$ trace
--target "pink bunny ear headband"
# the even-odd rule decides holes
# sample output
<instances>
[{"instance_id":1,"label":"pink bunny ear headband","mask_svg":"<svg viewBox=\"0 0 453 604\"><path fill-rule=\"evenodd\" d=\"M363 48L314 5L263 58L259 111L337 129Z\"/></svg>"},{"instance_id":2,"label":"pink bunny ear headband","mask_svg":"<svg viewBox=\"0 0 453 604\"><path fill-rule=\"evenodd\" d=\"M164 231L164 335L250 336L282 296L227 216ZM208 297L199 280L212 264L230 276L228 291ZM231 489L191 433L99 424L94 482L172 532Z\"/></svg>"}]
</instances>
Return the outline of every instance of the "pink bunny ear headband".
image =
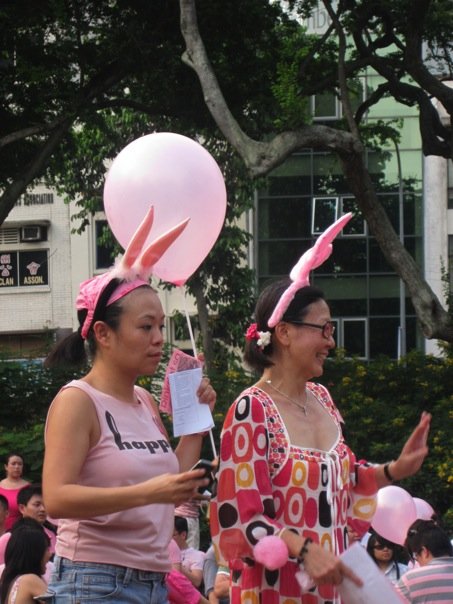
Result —
<instances>
[{"instance_id":1,"label":"pink bunny ear headband","mask_svg":"<svg viewBox=\"0 0 453 604\"><path fill-rule=\"evenodd\" d=\"M272 330L282 318L292 301L298 290L310 284L310 272L325 262L332 252L332 242L345 225L351 220L352 216L350 211L328 227L321 236L319 236L315 244L300 257L299 261L292 269L289 276L292 282L290 286L284 291L267 324Z\"/></svg>"},{"instance_id":2,"label":"pink bunny ear headband","mask_svg":"<svg viewBox=\"0 0 453 604\"><path fill-rule=\"evenodd\" d=\"M347 213L325 230L316 241L313 247L306 251L292 269L289 276L292 282L282 295L279 300L271 316L268 321L268 326L272 329L282 318L298 290L310 284L309 279L310 272L314 269L322 265L332 253L332 243L335 238L352 217L352 213Z\"/></svg>"},{"instance_id":3,"label":"pink bunny ear headband","mask_svg":"<svg viewBox=\"0 0 453 604\"><path fill-rule=\"evenodd\" d=\"M149 284L149 279L152 273L152 269L155 264L186 227L190 219L186 219L157 238L143 250L142 249L152 226L154 215L153 207L151 206L142 222L133 236L124 254L118 263L108 272L89 279L81 283L76 302L76 310L88 310L80 329L80 334L83 339L87 338L91 326L94 322L95 314L101 295L110 293L105 306L110 305L138 287Z\"/></svg>"}]
</instances>

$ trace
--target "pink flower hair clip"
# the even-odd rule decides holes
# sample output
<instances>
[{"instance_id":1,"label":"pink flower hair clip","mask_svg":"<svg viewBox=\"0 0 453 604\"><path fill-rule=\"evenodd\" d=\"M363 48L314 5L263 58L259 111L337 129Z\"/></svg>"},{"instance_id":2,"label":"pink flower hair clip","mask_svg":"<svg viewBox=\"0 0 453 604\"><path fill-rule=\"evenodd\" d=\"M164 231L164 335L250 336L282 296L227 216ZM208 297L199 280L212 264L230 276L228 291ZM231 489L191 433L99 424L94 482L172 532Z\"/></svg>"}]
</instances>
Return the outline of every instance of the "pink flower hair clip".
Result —
<instances>
[{"instance_id":1,"label":"pink flower hair clip","mask_svg":"<svg viewBox=\"0 0 453 604\"><path fill-rule=\"evenodd\" d=\"M256 323L252 323L248 328L246 334L246 340L252 341L255 340L257 341L257 346L262 350L268 345L270 344L271 340L271 331L258 331Z\"/></svg>"},{"instance_id":2,"label":"pink flower hair clip","mask_svg":"<svg viewBox=\"0 0 453 604\"><path fill-rule=\"evenodd\" d=\"M285 290L277 304L268 322L269 328L273 328L282 318L298 290L310 284L309 277L311 271L316 268L322 265L332 253L332 243L335 238L352 217L352 213L346 213L322 233L313 246L303 254L297 263L292 269L289 276L292 282L290 286Z\"/></svg>"}]
</instances>

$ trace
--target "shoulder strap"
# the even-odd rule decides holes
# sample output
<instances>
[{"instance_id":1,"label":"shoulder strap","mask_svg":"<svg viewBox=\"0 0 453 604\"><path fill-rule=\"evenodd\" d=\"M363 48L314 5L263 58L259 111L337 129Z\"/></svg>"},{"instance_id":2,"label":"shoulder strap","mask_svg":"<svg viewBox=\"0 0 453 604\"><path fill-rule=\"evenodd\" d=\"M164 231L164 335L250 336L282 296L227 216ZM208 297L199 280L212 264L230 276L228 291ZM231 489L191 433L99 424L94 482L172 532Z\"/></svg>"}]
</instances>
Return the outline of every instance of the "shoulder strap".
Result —
<instances>
[{"instance_id":1,"label":"shoulder strap","mask_svg":"<svg viewBox=\"0 0 453 604\"><path fill-rule=\"evenodd\" d=\"M139 386L135 386L135 392L137 397L140 402L145 404L150 410L154 420L158 426L163 435L169 440L169 436L165 427L162 421L158 407L156 402L150 392L143 388Z\"/></svg>"},{"instance_id":2,"label":"shoulder strap","mask_svg":"<svg viewBox=\"0 0 453 604\"><path fill-rule=\"evenodd\" d=\"M16 577L11 587L10 588L9 593L7 598L7 602L9 601L10 604L15 604L18 590L21 578L21 576L17 576L19 577Z\"/></svg>"}]
</instances>

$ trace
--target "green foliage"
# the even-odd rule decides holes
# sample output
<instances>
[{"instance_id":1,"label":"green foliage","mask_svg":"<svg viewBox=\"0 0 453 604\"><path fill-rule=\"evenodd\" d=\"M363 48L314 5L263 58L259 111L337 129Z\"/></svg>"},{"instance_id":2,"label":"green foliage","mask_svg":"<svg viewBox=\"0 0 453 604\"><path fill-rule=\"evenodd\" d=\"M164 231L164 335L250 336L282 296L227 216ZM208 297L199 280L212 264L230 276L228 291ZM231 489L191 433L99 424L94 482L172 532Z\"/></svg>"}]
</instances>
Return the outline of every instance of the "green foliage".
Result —
<instances>
[{"instance_id":1,"label":"green foliage","mask_svg":"<svg viewBox=\"0 0 453 604\"><path fill-rule=\"evenodd\" d=\"M67 382L80 376L81 371L67 370L51 371L43 368L42 364L30 361L20 362L0 361L0 397L2 401L0 408L0 458L3 459L10 451L17 451L23 455L25 463L25 474L28 479L40 482L44 447L43 436L45 420L50 403L61 387Z\"/></svg>"},{"instance_id":2,"label":"green foliage","mask_svg":"<svg viewBox=\"0 0 453 604\"><path fill-rule=\"evenodd\" d=\"M453 461L451 457L453 426L453 397L451 391L453 380L453 363L451 359L441 359L416 352L410 354L399 362L382 357L367 364L359 360L345 359L340 350L327 364L321 382L328 387L345 420L345 433L347 442L360 457L379 463L395 458L424 410L432 413L432 426L429 439L430 453L420 472L415 476L402 481L401 485L412 494L428 501L443 515L451 519L453 503Z\"/></svg>"},{"instance_id":3,"label":"green foliage","mask_svg":"<svg viewBox=\"0 0 453 604\"><path fill-rule=\"evenodd\" d=\"M341 350L326 363L324 374L320 380L330 391L344 418L346 440L358 457L379 463L396 458L423 410L432 413L432 426L429 439L430 452L420 472L415 476L400 483L413 495L427 500L442 516L447 528L453 531L453 461L451 454L453 443L453 396L450 389L453 379L453 360L412 353L399 362L383 357L368 363L355 359L345 358ZM48 407L61 386L70 380L79 377L82 372L45 370L41 365L0 362L0 395L2 402L0 410L0 456L4 457L9 451L19 451L25 456L27 478L40 481L43 453L43 430ZM229 358L227 370L220 368L210 376L218 395L215 413L214 441L218 452L222 424L228 408L241 391L255 380L237 361ZM155 376L139 378L139 384L148 389L159 399L167 361L171 352L170 347L166 347L164 357ZM212 457L210 438L205 438L202 455L208 458ZM168 433L172 434L171 420L164 418Z\"/></svg>"},{"instance_id":4,"label":"green foliage","mask_svg":"<svg viewBox=\"0 0 453 604\"><path fill-rule=\"evenodd\" d=\"M446 306L448 310L451 320L453 326L453 278L447 270L441 258L441 271L442 287L444 296L446 300ZM453 342L438 341L439 346L443 352L449 359L453 359Z\"/></svg>"},{"instance_id":5,"label":"green foliage","mask_svg":"<svg viewBox=\"0 0 453 604\"><path fill-rule=\"evenodd\" d=\"M299 128L312 121L311 114L310 99L301 94L299 79L300 64L305 60L310 51L310 44L315 40L314 36L308 36L301 28L289 34L282 29L283 49L281 57L277 64L276 80L272 87L273 93L279 105L279 113L275 120L277 130Z\"/></svg>"}]
</instances>

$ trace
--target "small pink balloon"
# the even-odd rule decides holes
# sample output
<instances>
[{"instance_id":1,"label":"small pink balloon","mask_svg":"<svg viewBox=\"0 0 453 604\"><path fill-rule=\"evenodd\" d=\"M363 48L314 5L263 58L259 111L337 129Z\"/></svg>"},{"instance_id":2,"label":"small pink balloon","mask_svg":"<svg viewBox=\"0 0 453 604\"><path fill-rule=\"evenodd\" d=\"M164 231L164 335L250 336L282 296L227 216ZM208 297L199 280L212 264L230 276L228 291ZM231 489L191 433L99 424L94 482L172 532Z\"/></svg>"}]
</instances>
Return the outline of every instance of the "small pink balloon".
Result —
<instances>
[{"instance_id":1,"label":"small pink balloon","mask_svg":"<svg viewBox=\"0 0 453 604\"><path fill-rule=\"evenodd\" d=\"M392 485L381 488L378 492L377 497L377 507L372 522L372 527L378 534L392 542L403 545L406 539L408 529L417 517L415 504L411 495L406 491L400 487Z\"/></svg>"},{"instance_id":2,"label":"small pink balloon","mask_svg":"<svg viewBox=\"0 0 453 604\"><path fill-rule=\"evenodd\" d=\"M223 225L226 211L226 189L222 174L216 162L206 149L190 138L174 133L153 133L137 139L125 147L114 160L107 174L104 189L104 206L109 226L118 241L125 249L150 206L154 206L154 222L146 244L189 217L188 226L154 266L153 274L166 281L179 285L183 285L199 266L213 246Z\"/></svg>"},{"instance_id":3,"label":"small pink balloon","mask_svg":"<svg viewBox=\"0 0 453 604\"><path fill-rule=\"evenodd\" d=\"M413 500L416 510L416 519L431 520L434 513L434 510L430 504L424 500L416 497L414 497Z\"/></svg>"}]
</instances>

